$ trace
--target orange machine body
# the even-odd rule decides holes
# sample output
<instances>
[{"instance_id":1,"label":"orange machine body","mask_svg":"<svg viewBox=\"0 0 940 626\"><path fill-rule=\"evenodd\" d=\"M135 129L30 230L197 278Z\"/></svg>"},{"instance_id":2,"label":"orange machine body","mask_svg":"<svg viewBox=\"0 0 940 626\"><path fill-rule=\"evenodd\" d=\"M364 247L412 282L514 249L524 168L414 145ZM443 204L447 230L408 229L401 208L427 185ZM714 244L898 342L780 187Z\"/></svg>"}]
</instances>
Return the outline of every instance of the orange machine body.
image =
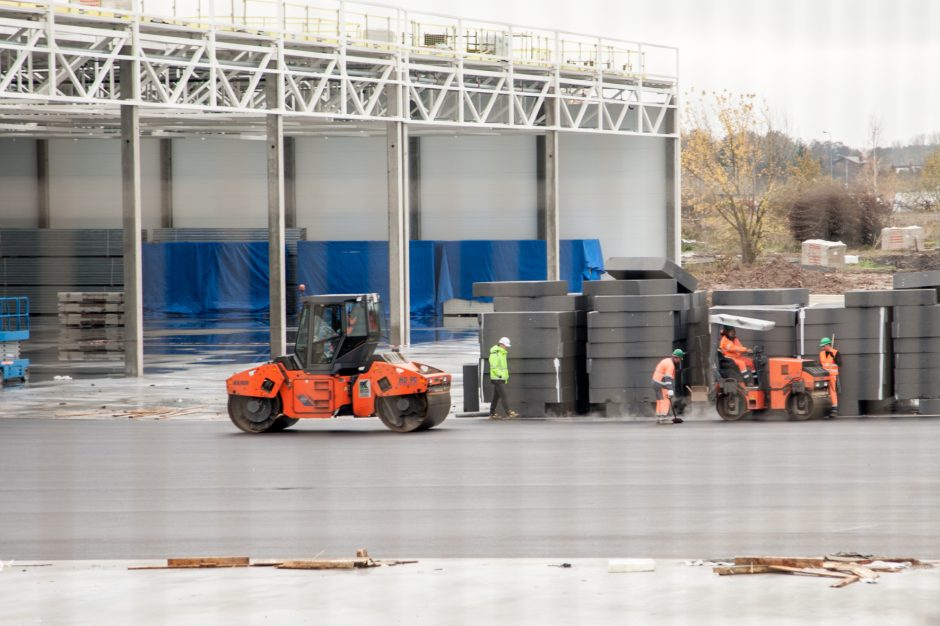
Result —
<instances>
[{"instance_id":1,"label":"orange machine body","mask_svg":"<svg viewBox=\"0 0 940 626\"><path fill-rule=\"evenodd\" d=\"M354 376L344 375L313 374L300 370L287 370L281 363L271 362L235 374L226 380L227 394L254 397L279 398L280 412L289 418L329 418L341 414L359 417L371 417L376 415L376 397L427 394L429 399L438 394L450 393L451 375L430 366L403 360L399 364L374 360L366 371Z\"/></svg>"}]
</instances>

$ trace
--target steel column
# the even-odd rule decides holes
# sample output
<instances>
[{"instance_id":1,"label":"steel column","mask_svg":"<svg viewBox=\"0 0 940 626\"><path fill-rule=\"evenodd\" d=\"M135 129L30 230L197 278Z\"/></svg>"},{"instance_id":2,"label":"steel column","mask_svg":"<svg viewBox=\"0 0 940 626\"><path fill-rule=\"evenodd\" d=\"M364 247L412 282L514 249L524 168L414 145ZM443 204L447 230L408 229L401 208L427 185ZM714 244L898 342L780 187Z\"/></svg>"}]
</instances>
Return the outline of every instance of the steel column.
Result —
<instances>
[{"instance_id":1,"label":"steel column","mask_svg":"<svg viewBox=\"0 0 940 626\"><path fill-rule=\"evenodd\" d=\"M666 176L665 180L666 188L666 204L665 208L666 216L666 250L668 259L681 265L681 186L680 181L681 169L680 152L680 138L664 138L666 145Z\"/></svg>"},{"instance_id":2,"label":"steel column","mask_svg":"<svg viewBox=\"0 0 940 626\"><path fill-rule=\"evenodd\" d=\"M162 138L159 140L160 160L160 164L159 168L160 172L161 203L160 222L162 228L173 228L173 196L172 151L172 140L168 138Z\"/></svg>"},{"instance_id":3,"label":"steel column","mask_svg":"<svg viewBox=\"0 0 940 626\"><path fill-rule=\"evenodd\" d=\"M542 223L539 229L546 243L547 280L559 280L560 272L559 215L559 167L558 162L559 134L557 130L547 130L544 136L544 147L541 152L542 158L542 171L544 172L543 189L544 206L540 212Z\"/></svg>"},{"instance_id":4,"label":"steel column","mask_svg":"<svg viewBox=\"0 0 940 626\"><path fill-rule=\"evenodd\" d=\"M409 274L410 270L409 247L409 222L407 214L408 200L408 145L407 126L401 122L387 122L388 230L389 268L389 343L393 345L408 345L410 341L410 331Z\"/></svg>"},{"instance_id":5,"label":"steel column","mask_svg":"<svg viewBox=\"0 0 940 626\"><path fill-rule=\"evenodd\" d=\"M139 112L137 105L121 105L121 135L123 222L123 252L125 347L125 376L142 377L144 373L143 352L142 277L142 235Z\"/></svg>"},{"instance_id":6,"label":"steel column","mask_svg":"<svg viewBox=\"0 0 940 626\"><path fill-rule=\"evenodd\" d=\"M270 112L266 117L267 141L268 217L269 241L270 327L271 357L275 358L287 353L286 328L286 280L285 197L284 153L283 115ZM279 90L276 82L267 82L266 92L270 102L279 97Z\"/></svg>"},{"instance_id":7,"label":"steel column","mask_svg":"<svg viewBox=\"0 0 940 626\"><path fill-rule=\"evenodd\" d=\"M49 229L51 220L50 211L50 188L49 165L48 140L44 139L36 139L35 143L36 149L36 164L38 200L38 207L37 222L38 228Z\"/></svg>"}]
</instances>

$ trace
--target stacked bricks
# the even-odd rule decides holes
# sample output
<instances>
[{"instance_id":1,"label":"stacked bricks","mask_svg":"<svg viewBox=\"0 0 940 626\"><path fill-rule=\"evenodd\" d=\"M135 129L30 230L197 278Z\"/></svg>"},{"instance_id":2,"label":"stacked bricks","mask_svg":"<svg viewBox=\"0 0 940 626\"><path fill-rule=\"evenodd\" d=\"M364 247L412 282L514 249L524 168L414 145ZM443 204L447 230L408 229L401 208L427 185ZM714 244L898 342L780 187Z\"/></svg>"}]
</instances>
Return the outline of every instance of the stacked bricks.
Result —
<instances>
[{"instance_id":1,"label":"stacked bricks","mask_svg":"<svg viewBox=\"0 0 940 626\"><path fill-rule=\"evenodd\" d=\"M60 324L59 347L59 360L72 361L119 361L123 359L124 341L124 292L58 292L58 312Z\"/></svg>"},{"instance_id":2,"label":"stacked bricks","mask_svg":"<svg viewBox=\"0 0 940 626\"><path fill-rule=\"evenodd\" d=\"M579 412L586 393L585 348L585 300L579 295L568 295L566 281L514 281L508 282L474 283L473 290L474 297L493 297L494 313L480 313L481 376L484 400L492 401L488 359L490 349L503 336L510 338L512 345L507 354L510 376L507 393L511 407L523 417L539 417L549 415L571 415Z\"/></svg>"},{"instance_id":3,"label":"stacked bricks","mask_svg":"<svg viewBox=\"0 0 940 626\"><path fill-rule=\"evenodd\" d=\"M615 279L583 282L584 294L591 309L587 316L588 321L587 350L590 387L589 398L592 409L607 416L638 415L643 416L652 415L655 392L652 385L652 376L658 362L671 354L676 347L689 352L689 360L678 374L676 388L678 397L685 396L685 386L704 376L700 359L690 344L707 343L702 334L708 330L704 306L705 293L695 292L697 281L678 266L663 258L610 258L606 264L606 272Z\"/></svg>"},{"instance_id":4,"label":"stacked bricks","mask_svg":"<svg viewBox=\"0 0 940 626\"><path fill-rule=\"evenodd\" d=\"M916 303L906 302L895 306L893 320L894 388L898 400L917 400L919 413L926 415L940 415L940 308L937 304L940 287L940 271L898 273L894 275L894 287L899 293L918 294Z\"/></svg>"}]
</instances>

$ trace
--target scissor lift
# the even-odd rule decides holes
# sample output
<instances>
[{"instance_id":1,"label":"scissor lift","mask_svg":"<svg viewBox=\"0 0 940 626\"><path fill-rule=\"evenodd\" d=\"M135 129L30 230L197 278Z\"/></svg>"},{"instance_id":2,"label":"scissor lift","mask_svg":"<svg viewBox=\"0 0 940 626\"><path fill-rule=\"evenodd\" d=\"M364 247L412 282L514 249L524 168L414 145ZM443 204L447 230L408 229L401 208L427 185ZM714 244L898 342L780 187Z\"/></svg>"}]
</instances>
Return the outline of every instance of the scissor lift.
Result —
<instances>
[{"instance_id":1,"label":"scissor lift","mask_svg":"<svg viewBox=\"0 0 940 626\"><path fill-rule=\"evenodd\" d=\"M29 302L27 297L2 297L0 301L0 386L11 380L19 379L24 382L28 381L29 373L29 360L20 358L20 342L29 339Z\"/></svg>"}]
</instances>

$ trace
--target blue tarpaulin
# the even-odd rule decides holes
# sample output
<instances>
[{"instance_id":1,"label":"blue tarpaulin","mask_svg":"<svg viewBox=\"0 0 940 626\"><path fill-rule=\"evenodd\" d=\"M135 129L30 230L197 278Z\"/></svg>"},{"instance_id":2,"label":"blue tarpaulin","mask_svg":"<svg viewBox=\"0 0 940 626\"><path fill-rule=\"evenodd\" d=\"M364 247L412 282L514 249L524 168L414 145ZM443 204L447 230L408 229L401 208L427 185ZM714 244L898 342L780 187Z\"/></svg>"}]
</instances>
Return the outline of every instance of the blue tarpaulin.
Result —
<instances>
[{"instance_id":1,"label":"blue tarpaulin","mask_svg":"<svg viewBox=\"0 0 940 626\"><path fill-rule=\"evenodd\" d=\"M143 248L143 302L145 314L149 316L174 315L246 315L251 316L268 314L269 308L269 264L267 242L169 242L165 243L144 243Z\"/></svg>"},{"instance_id":2,"label":"blue tarpaulin","mask_svg":"<svg viewBox=\"0 0 940 626\"><path fill-rule=\"evenodd\" d=\"M149 316L179 315L198 316L215 315L266 316L269 311L268 242L169 242L143 244L144 312ZM546 244L539 240L513 241L410 241L410 292L411 314L416 317L430 317L440 312L443 302L453 298L472 299L472 283L513 280L544 280L546 276ZM388 307L388 247L385 241L299 241L297 251L297 282L306 284L306 294L377 292ZM562 240L560 244L561 277L569 281L569 292L580 292L582 279L598 279L604 269L599 240Z\"/></svg>"},{"instance_id":3,"label":"blue tarpaulin","mask_svg":"<svg viewBox=\"0 0 940 626\"><path fill-rule=\"evenodd\" d=\"M387 310L389 280L388 263L388 246L386 241L298 241L297 276L298 284L306 284L306 294L355 293L378 293ZM410 296L411 314L418 316L429 316L435 313L434 270L434 241L411 241L409 249L410 259Z\"/></svg>"}]
</instances>

